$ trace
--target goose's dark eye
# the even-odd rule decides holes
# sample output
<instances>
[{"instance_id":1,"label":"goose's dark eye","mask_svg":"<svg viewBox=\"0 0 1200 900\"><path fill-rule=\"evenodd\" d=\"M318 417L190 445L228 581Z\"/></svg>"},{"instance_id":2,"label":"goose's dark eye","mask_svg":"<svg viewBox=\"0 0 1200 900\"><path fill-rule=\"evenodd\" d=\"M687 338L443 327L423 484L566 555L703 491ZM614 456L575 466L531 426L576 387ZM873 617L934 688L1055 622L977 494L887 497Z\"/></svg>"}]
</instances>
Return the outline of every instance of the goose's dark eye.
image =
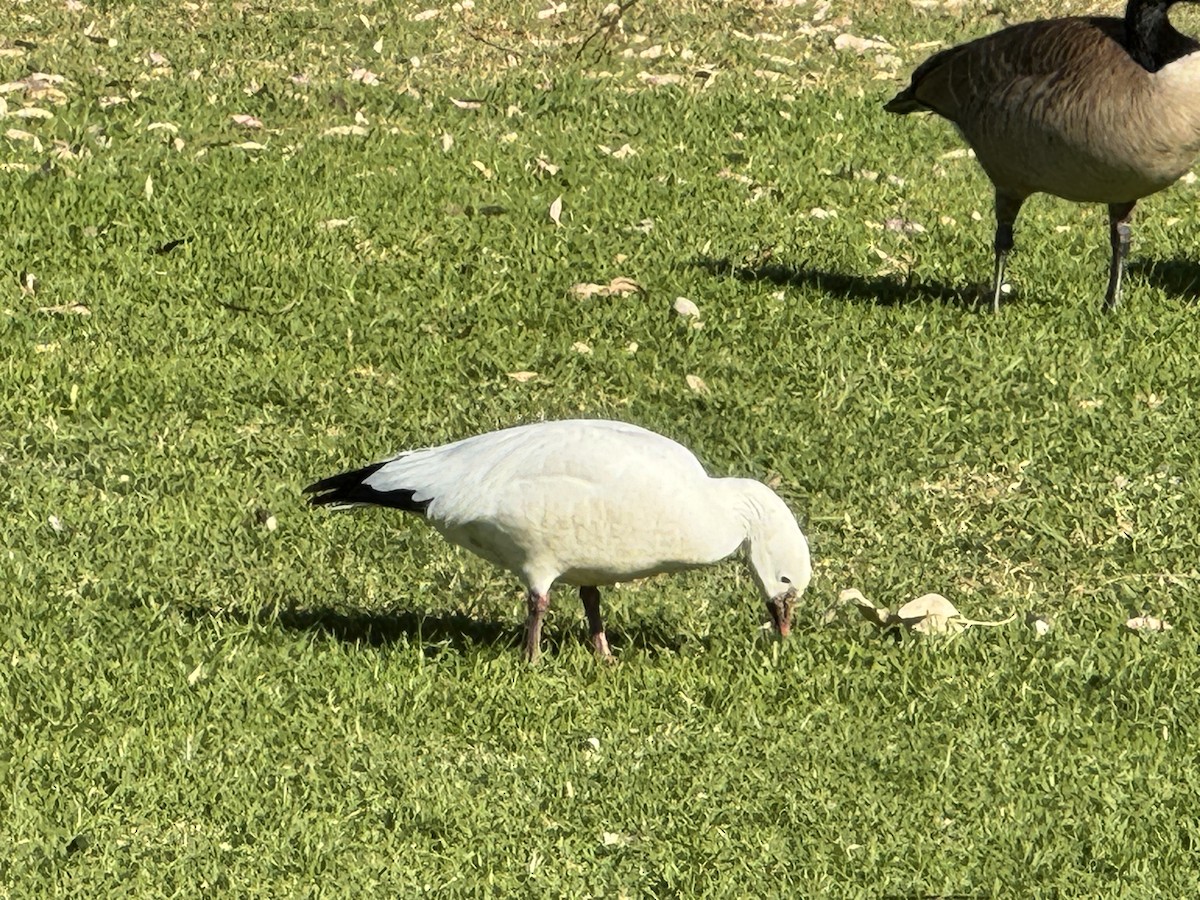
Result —
<instances>
[{"instance_id":1,"label":"goose's dark eye","mask_svg":"<svg viewBox=\"0 0 1200 900\"><path fill-rule=\"evenodd\" d=\"M792 583L790 578L786 577L787 576L782 576L780 580L781 580L782 583L791 585L790 584Z\"/></svg>"}]
</instances>

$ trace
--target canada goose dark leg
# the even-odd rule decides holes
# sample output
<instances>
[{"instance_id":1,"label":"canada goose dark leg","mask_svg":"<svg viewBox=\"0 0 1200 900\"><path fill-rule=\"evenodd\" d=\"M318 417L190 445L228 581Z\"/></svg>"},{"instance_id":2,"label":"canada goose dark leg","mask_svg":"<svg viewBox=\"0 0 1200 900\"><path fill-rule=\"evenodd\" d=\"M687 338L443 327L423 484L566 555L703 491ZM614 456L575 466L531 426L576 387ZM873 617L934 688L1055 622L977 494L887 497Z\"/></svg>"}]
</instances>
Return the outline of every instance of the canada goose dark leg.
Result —
<instances>
[{"instance_id":1,"label":"canada goose dark leg","mask_svg":"<svg viewBox=\"0 0 1200 900\"><path fill-rule=\"evenodd\" d=\"M993 288L993 311L998 313L1004 278L1005 268L1008 255L1014 244L1013 230L1015 221L1025 199L1004 194L997 189L995 200L995 208L997 224L994 243L995 261Z\"/></svg>"},{"instance_id":2,"label":"canada goose dark leg","mask_svg":"<svg viewBox=\"0 0 1200 900\"><path fill-rule=\"evenodd\" d=\"M1106 310L1114 310L1119 306L1123 271L1130 244L1131 232L1130 220L1137 201L1123 204L1110 204L1108 208L1112 255L1110 265L1109 277L1104 304Z\"/></svg>"},{"instance_id":3,"label":"canada goose dark leg","mask_svg":"<svg viewBox=\"0 0 1200 900\"><path fill-rule=\"evenodd\" d=\"M585 586L578 589L588 623L589 632L596 654L607 663L614 660L606 638L600 611L600 593L595 586Z\"/></svg>"},{"instance_id":4,"label":"canada goose dark leg","mask_svg":"<svg viewBox=\"0 0 1200 900\"><path fill-rule=\"evenodd\" d=\"M528 615L526 625L526 638L524 650L525 659L532 664L537 661L540 653L540 639L543 617L549 605L549 594L542 594L531 588L527 594L527 605Z\"/></svg>"}]
</instances>

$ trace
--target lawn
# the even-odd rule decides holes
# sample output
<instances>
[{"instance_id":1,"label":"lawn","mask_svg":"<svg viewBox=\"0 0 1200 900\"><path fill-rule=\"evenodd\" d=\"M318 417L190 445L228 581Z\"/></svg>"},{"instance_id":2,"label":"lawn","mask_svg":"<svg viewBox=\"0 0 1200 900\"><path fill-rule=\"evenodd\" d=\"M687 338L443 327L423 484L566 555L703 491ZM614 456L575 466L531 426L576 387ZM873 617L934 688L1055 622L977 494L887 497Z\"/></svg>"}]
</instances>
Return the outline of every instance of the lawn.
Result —
<instances>
[{"instance_id":1,"label":"lawn","mask_svg":"<svg viewBox=\"0 0 1200 900\"><path fill-rule=\"evenodd\" d=\"M990 314L991 188L947 123L880 110L932 48L1077 5L949 3L633 3L605 30L601 3L186 2L164 6L30 0L0 7L0 189L5 217L0 253L0 504L6 525L0 564L0 896L289 897L431 896L710 897L1179 897L1200 895L1196 584L1200 581L1200 443L1198 186L1191 177L1139 205L1124 306L1101 314L1108 250L1104 210L1038 196L1022 211L1003 310ZM747 569L739 562L608 590L604 610L618 664L604 668L590 656L577 597L555 593L540 665L520 661L523 600L517 580L447 546L417 521L376 509L340 515L306 508L300 488L316 478L390 454L520 422L571 416L623 418L690 446L713 473L770 479L802 520L816 572L786 643L772 636ZM882 634L834 601L850 586L889 607L937 590L971 618L1017 620L944 638ZM1125 619L1144 612L1175 626L1162 633L1127 632ZM607 297L576 285L637 284ZM697 305L698 318L672 312L679 296ZM1200 15L1181 11L1180 27L1200 33Z\"/></svg>"}]
</instances>

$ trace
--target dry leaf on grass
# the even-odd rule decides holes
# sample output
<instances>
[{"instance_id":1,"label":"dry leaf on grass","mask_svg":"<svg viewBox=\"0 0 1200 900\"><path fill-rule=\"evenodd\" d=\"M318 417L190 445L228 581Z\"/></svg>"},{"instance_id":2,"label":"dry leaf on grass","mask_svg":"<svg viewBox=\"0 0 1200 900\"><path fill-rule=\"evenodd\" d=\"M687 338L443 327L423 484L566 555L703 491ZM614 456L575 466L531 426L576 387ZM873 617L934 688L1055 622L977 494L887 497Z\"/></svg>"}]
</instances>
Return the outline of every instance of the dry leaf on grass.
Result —
<instances>
[{"instance_id":1,"label":"dry leaf on grass","mask_svg":"<svg viewBox=\"0 0 1200 900\"><path fill-rule=\"evenodd\" d=\"M691 300L685 297L680 296L675 299L672 308L675 313L685 318L694 318L700 316L700 311L697 305Z\"/></svg>"},{"instance_id":2,"label":"dry leaf on grass","mask_svg":"<svg viewBox=\"0 0 1200 900\"><path fill-rule=\"evenodd\" d=\"M54 118L54 114L48 110L36 107L24 107L13 112L12 116L16 118L27 119L39 119L46 120ZM5 101L0 100L0 104L6 105Z\"/></svg>"},{"instance_id":3,"label":"dry leaf on grass","mask_svg":"<svg viewBox=\"0 0 1200 900\"><path fill-rule=\"evenodd\" d=\"M509 378L519 383L527 382L539 376L537 372L530 371L507 372Z\"/></svg>"},{"instance_id":4,"label":"dry leaf on grass","mask_svg":"<svg viewBox=\"0 0 1200 900\"><path fill-rule=\"evenodd\" d=\"M612 296L622 296L633 293L645 294L645 290L635 280L622 276L617 276L607 285L592 283L578 283L572 286L571 291L576 297L583 299L595 296L607 297Z\"/></svg>"},{"instance_id":5,"label":"dry leaf on grass","mask_svg":"<svg viewBox=\"0 0 1200 900\"><path fill-rule=\"evenodd\" d=\"M381 77L367 69L359 67L352 70L349 75L350 79L368 86L378 85Z\"/></svg>"},{"instance_id":6,"label":"dry leaf on grass","mask_svg":"<svg viewBox=\"0 0 1200 900\"><path fill-rule=\"evenodd\" d=\"M247 141L230 145L234 148L249 151L264 151L268 149L267 146L257 142L251 141Z\"/></svg>"},{"instance_id":7,"label":"dry leaf on grass","mask_svg":"<svg viewBox=\"0 0 1200 900\"><path fill-rule=\"evenodd\" d=\"M86 306L77 302L72 302L54 306L39 307L38 311L43 313L60 315L71 314L85 316L91 315L91 310Z\"/></svg>"},{"instance_id":8,"label":"dry leaf on grass","mask_svg":"<svg viewBox=\"0 0 1200 900\"><path fill-rule=\"evenodd\" d=\"M247 129L261 129L264 125L257 117L247 114L234 114L229 117L234 124Z\"/></svg>"},{"instance_id":9,"label":"dry leaf on grass","mask_svg":"<svg viewBox=\"0 0 1200 900\"><path fill-rule=\"evenodd\" d=\"M850 588L840 592L837 602L825 613L824 620L827 624L835 618L837 610L844 606L853 604L864 618L880 628L905 627L915 632L928 635L952 634L973 626L992 627L1007 624L1015 620L1016 613L1001 621L982 621L964 618L948 599L938 593L927 593L903 605L893 613L885 607L878 607L864 596L858 589Z\"/></svg>"},{"instance_id":10,"label":"dry leaf on grass","mask_svg":"<svg viewBox=\"0 0 1200 900\"><path fill-rule=\"evenodd\" d=\"M369 133L367 128L360 125L344 125L342 126L334 126L325 130L322 134L322 137L365 136Z\"/></svg>"},{"instance_id":11,"label":"dry leaf on grass","mask_svg":"<svg viewBox=\"0 0 1200 900\"><path fill-rule=\"evenodd\" d=\"M1129 618L1123 625L1128 630L1138 632L1163 632L1174 628L1171 624L1162 619L1152 616L1143 615Z\"/></svg>"},{"instance_id":12,"label":"dry leaf on grass","mask_svg":"<svg viewBox=\"0 0 1200 900\"><path fill-rule=\"evenodd\" d=\"M707 395L709 392L709 388L702 378L693 374L688 374L685 379L688 387L691 391L699 395Z\"/></svg>"},{"instance_id":13,"label":"dry leaf on grass","mask_svg":"<svg viewBox=\"0 0 1200 900\"><path fill-rule=\"evenodd\" d=\"M454 137L448 133L443 133L440 139L442 151L447 152L454 146Z\"/></svg>"},{"instance_id":14,"label":"dry leaf on grass","mask_svg":"<svg viewBox=\"0 0 1200 900\"><path fill-rule=\"evenodd\" d=\"M472 99L460 99L451 97L450 100L452 104L461 109L470 110L475 110L480 109L483 105L482 100Z\"/></svg>"},{"instance_id":15,"label":"dry leaf on grass","mask_svg":"<svg viewBox=\"0 0 1200 900\"><path fill-rule=\"evenodd\" d=\"M550 220L557 226L561 227L562 201L562 197L560 196L551 202L548 212Z\"/></svg>"}]
</instances>

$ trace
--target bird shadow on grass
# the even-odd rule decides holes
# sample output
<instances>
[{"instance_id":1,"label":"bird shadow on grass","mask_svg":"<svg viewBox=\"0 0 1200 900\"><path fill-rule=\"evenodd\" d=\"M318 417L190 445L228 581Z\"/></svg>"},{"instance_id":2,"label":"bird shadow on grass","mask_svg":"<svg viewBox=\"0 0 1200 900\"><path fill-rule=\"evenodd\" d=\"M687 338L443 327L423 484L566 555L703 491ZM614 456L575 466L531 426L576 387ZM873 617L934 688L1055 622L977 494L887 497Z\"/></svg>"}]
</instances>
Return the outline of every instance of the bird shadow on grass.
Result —
<instances>
[{"instance_id":1,"label":"bird shadow on grass","mask_svg":"<svg viewBox=\"0 0 1200 900\"><path fill-rule=\"evenodd\" d=\"M455 613L435 614L398 610L382 613L321 607L289 608L267 607L254 614L233 610L211 611L191 610L186 614L192 621L204 618L227 618L246 625L252 621L264 627L276 626L286 631L300 632L357 646L384 648L397 644L420 646L425 656L434 657L448 651L462 654L483 648L506 648L517 654L524 642L524 622L503 622ZM683 647L707 643L703 640L669 633L668 624L651 622L633 629L607 628L607 635L612 649L619 657L622 650L634 650L650 656L679 652ZM557 624L549 619L543 629L542 655L555 655L573 644L589 646L582 622L561 621Z\"/></svg>"},{"instance_id":2,"label":"bird shadow on grass","mask_svg":"<svg viewBox=\"0 0 1200 900\"><path fill-rule=\"evenodd\" d=\"M1172 296L1177 297L1186 302L1200 300L1200 264L1189 260L1171 259L1134 259L1127 264L1129 274L1142 279Z\"/></svg>"},{"instance_id":3,"label":"bird shadow on grass","mask_svg":"<svg viewBox=\"0 0 1200 900\"><path fill-rule=\"evenodd\" d=\"M886 307L910 303L940 303L971 310L988 308L987 299L977 287L954 287L934 282L901 281L885 277L867 277L769 261L738 265L726 258L694 257L687 265L705 270L714 277L728 277L747 282L766 282L783 287L813 287L827 294L851 301Z\"/></svg>"}]
</instances>

